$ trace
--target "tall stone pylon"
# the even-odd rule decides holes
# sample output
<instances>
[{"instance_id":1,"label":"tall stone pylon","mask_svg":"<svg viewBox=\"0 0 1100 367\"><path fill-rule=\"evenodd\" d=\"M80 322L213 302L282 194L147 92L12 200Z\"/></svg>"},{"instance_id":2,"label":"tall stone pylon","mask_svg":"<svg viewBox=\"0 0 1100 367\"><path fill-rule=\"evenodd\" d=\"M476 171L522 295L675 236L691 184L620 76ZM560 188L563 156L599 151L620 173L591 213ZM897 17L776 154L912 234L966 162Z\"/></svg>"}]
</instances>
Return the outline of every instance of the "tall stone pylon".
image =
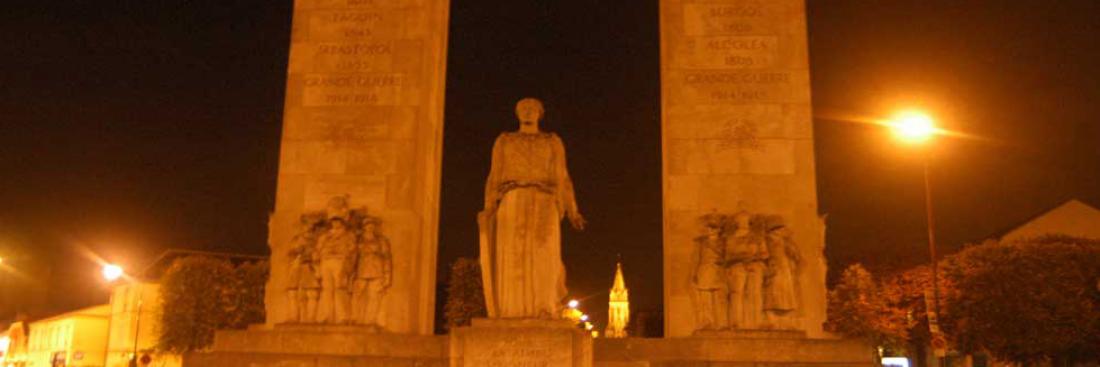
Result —
<instances>
[{"instance_id":1,"label":"tall stone pylon","mask_svg":"<svg viewBox=\"0 0 1100 367\"><path fill-rule=\"evenodd\" d=\"M285 323L291 305L285 290L309 282L292 276L291 243L302 235L303 214L323 213L333 198L344 197L348 208L379 221L379 232L388 239L392 249L392 282L385 291L377 321L385 331L409 334L431 334L433 330L439 195L442 147L444 91L449 0L295 0L289 61L276 204L270 220L269 241L273 261L266 294L267 324Z\"/></svg>"},{"instance_id":2,"label":"tall stone pylon","mask_svg":"<svg viewBox=\"0 0 1100 367\"><path fill-rule=\"evenodd\" d=\"M825 312L824 225L817 208L805 7L804 0L660 0L663 178L665 335L675 338L710 330L780 329L804 331L809 337L821 336ZM707 239L713 229L713 240Z\"/></svg>"}]
</instances>

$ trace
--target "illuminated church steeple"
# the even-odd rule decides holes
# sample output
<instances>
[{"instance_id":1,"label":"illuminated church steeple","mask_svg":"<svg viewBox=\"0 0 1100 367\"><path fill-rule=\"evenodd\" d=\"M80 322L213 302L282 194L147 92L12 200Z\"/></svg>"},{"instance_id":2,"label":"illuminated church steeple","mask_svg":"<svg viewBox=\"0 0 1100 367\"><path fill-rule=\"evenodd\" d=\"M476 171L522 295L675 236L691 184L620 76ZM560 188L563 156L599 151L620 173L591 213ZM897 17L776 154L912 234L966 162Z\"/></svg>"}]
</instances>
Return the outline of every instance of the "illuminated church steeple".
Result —
<instances>
[{"instance_id":1,"label":"illuminated church steeple","mask_svg":"<svg viewBox=\"0 0 1100 367\"><path fill-rule=\"evenodd\" d=\"M610 291L609 302L608 324L605 333L605 337L616 338L627 337L626 328L630 316L628 294L622 272L621 261L616 264L616 271L613 286Z\"/></svg>"}]
</instances>

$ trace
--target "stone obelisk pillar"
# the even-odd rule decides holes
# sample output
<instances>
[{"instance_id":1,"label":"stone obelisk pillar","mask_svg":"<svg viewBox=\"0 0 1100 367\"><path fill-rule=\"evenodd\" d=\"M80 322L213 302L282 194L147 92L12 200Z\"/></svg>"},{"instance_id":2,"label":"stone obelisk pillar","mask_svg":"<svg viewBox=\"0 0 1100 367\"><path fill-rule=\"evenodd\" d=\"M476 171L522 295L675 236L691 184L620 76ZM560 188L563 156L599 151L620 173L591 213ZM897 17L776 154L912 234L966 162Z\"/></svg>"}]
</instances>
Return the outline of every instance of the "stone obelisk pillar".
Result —
<instances>
[{"instance_id":1,"label":"stone obelisk pillar","mask_svg":"<svg viewBox=\"0 0 1100 367\"><path fill-rule=\"evenodd\" d=\"M284 293L288 285L288 250L304 213L323 211L332 197L347 196L351 208L365 208L369 216L381 218L381 231L392 244L392 284L386 291L379 317L381 326L387 331L412 334L431 334L433 330L439 194L443 124L443 110L449 1L445 0L295 0L276 204L270 223L269 243L272 254L272 268L266 299L268 324L283 323L289 305Z\"/></svg>"},{"instance_id":2,"label":"stone obelisk pillar","mask_svg":"<svg viewBox=\"0 0 1100 367\"><path fill-rule=\"evenodd\" d=\"M732 218L734 213L749 212L756 218L768 218L772 231L781 223L788 230L802 257L795 274L797 307L786 329L803 330L810 336L820 336L825 304L823 245L823 225L817 210L805 9L803 0L660 0L662 111L664 253L666 337L690 336L698 330L693 280L695 239L707 233L701 218L711 213ZM720 311L728 313L727 305L719 305ZM727 314L717 317L728 324Z\"/></svg>"}]
</instances>

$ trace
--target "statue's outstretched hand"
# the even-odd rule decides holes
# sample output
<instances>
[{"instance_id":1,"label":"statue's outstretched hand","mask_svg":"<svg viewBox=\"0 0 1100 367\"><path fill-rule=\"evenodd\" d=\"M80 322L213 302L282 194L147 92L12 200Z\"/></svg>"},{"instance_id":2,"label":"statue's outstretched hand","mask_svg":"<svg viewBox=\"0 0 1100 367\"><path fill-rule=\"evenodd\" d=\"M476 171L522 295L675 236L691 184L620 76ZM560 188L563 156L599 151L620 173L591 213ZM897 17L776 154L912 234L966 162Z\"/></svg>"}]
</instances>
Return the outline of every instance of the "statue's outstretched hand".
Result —
<instances>
[{"instance_id":1,"label":"statue's outstretched hand","mask_svg":"<svg viewBox=\"0 0 1100 367\"><path fill-rule=\"evenodd\" d=\"M573 228L579 231L585 229L586 222L582 215L577 211L567 211L567 216Z\"/></svg>"}]
</instances>

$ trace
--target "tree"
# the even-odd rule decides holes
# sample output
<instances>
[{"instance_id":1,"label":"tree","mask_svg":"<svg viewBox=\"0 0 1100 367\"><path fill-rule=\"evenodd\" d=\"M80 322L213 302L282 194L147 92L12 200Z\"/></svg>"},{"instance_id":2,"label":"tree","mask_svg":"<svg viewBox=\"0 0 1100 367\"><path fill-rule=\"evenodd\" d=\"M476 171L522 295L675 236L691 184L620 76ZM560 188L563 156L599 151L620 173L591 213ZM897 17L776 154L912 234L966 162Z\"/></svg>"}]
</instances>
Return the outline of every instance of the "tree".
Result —
<instances>
[{"instance_id":1,"label":"tree","mask_svg":"<svg viewBox=\"0 0 1100 367\"><path fill-rule=\"evenodd\" d=\"M827 329L851 337L869 339L879 346L894 347L903 345L908 339L910 324L907 320L905 310L892 306L886 294L874 280L871 274L859 264L854 264L845 269L837 285L828 293L828 319L826 323Z\"/></svg>"},{"instance_id":2,"label":"tree","mask_svg":"<svg viewBox=\"0 0 1100 367\"><path fill-rule=\"evenodd\" d=\"M161 301L162 305L161 328L157 349L172 353L183 353L204 348L212 344L215 330L245 327L249 324L264 321L264 284L267 278L267 262L245 263L235 268L229 261L196 255L175 260L161 279Z\"/></svg>"},{"instance_id":3,"label":"tree","mask_svg":"<svg viewBox=\"0 0 1100 367\"><path fill-rule=\"evenodd\" d=\"M472 319L478 317L485 317L487 313L483 291L481 269L477 259L467 258L459 258L452 264L447 289L447 297L445 308L446 327L449 330L459 326L468 326Z\"/></svg>"},{"instance_id":4,"label":"tree","mask_svg":"<svg viewBox=\"0 0 1100 367\"><path fill-rule=\"evenodd\" d=\"M966 248L956 256L955 266L949 268L946 275L956 282L958 291L950 301L953 310L948 323L956 327L947 330L965 351L985 349L999 359L1022 363L1049 361L1059 364L1100 360L1100 291L1097 287L1100 280L1100 241L1060 236L1048 236L1005 243L988 243Z\"/></svg>"},{"instance_id":5,"label":"tree","mask_svg":"<svg viewBox=\"0 0 1100 367\"><path fill-rule=\"evenodd\" d=\"M931 266L925 265L915 267L884 278L880 284L884 296L887 300L889 307L903 312L907 321L906 338L903 345L898 346L899 351L909 351L914 358L917 366L927 366L926 353L932 337L929 324L928 311L928 306L936 302L930 299L933 293ZM938 278L939 299L938 322L941 328L948 328L944 322L945 315L951 315L951 305L948 301L955 292L953 284L941 274ZM937 261L941 269L952 266L951 257Z\"/></svg>"},{"instance_id":6,"label":"tree","mask_svg":"<svg viewBox=\"0 0 1100 367\"><path fill-rule=\"evenodd\" d=\"M175 353L182 353L206 347L212 343L214 331L228 322L227 310L233 306L230 297L234 272L232 265L227 261L206 257L188 257L175 260L161 279L162 325L157 349Z\"/></svg>"},{"instance_id":7,"label":"tree","mask_svg":"<svg viewBox=\"0 0 1100 367\"><path fill-rule=\"evenodd\" d=\"M264 323L266 311L264 300L266 283L269 275L269 264L265 260L255 262L246 262L239 265L234 269L235 273L233 291L234 296L230 298L234 301L233 309L229 312L230 319L225 327L235 329L242 329L252 324Z\"/></svg>"},{"instance_id":8,"label":"tree","mask_svg":"<svg viewBox=\"0 0 1100 367\"><path fill-rule=\"evenodd\" d=\"M846 336L870 339L878 345L894 353L914 355L917 367L927 365L924 355L931 337L928 321L927 306L932 300L926 299L932 291L930 266L919 266L885 277L880 281L875 281L870 273L856 263L844 271L839 282L829 294L828 320L826 325L830 330ZM950 312L950 308L945 300L955 292L952 284L941 276L939 280L940 298L940 316ZM944 267L950 261L944 260L939 263Z\"/></svg>"}]
</instances>

